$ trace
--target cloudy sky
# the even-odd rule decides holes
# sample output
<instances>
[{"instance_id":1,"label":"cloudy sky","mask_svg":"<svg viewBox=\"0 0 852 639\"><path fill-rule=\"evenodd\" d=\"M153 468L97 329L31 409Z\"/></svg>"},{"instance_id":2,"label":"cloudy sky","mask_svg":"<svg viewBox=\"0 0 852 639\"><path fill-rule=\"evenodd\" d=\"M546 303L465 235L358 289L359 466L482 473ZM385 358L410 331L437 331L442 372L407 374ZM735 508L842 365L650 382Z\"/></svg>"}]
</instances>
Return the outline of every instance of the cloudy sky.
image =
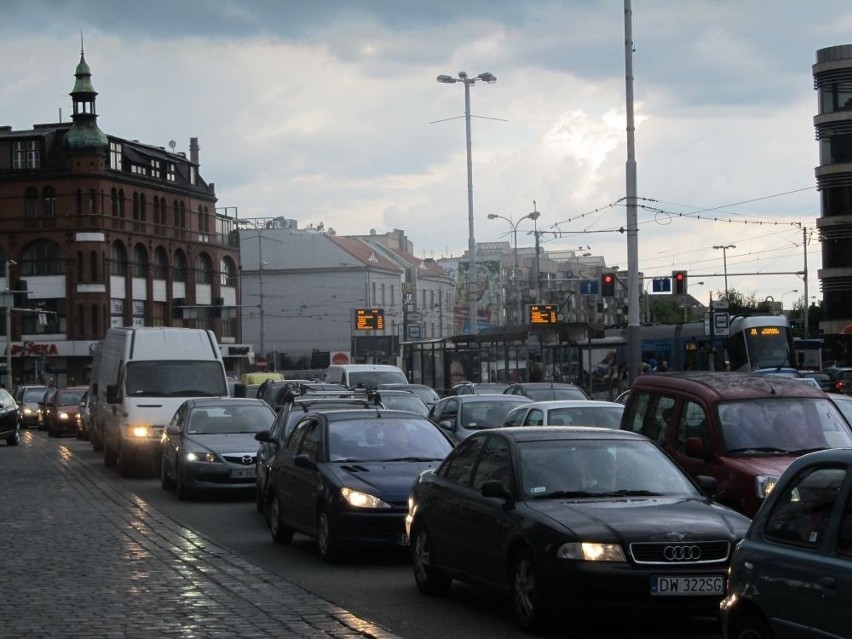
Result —
<instances>
[{"instance_id":1,"label":"cloudy sky","mask_svg":"<svg viewBox=\"0 0 852 639\"><path fill-rule=\"evenodd\" d=\"M479 241L512 240L509 221L486 218L492 212L516 221L537 207L544 249L576 249L604 256L608 265L627 267L625 191L626 132L624 0L81 0L3 0L0 45L6 79L0 86L0 124L20 129L68 118L81 32L97 92L100 129L110 134L187 152L190 137L199 137L202 177L216 185L219 206L237 210L239 217L283 216L350 235L404 229L420 257L459 256L468 246L468 209L463 85L436 83L436 75L494 73L498 82L471 87L475 238ZM768 295L790 307L805 292L802 277L775 273L802 271L808 254L809 295L820 299L817 274L822 258L815 228L820 206L813 173L819 157L812 121L818 107L811 72L817 49L851 42L852 6L849 0L633 0L635 145L638 174L639 266L646 276L666 276L675 268L690 271L690 292L703 301L724 286L722 252L712 246L735 245L727 251L728 287L762 300ZM534 244L530 219L518 224L520 246Z\"/></svg>"}]
</instances>

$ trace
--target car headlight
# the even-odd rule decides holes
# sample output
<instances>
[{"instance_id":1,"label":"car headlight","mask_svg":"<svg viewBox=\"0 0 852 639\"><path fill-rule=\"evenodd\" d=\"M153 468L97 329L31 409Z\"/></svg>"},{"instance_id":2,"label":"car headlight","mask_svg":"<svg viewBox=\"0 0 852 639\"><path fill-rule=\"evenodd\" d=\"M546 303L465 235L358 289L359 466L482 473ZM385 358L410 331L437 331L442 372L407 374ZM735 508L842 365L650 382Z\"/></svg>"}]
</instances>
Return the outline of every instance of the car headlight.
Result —
<instances>
[{"instance_id":1,"label":"car headlight","mask_svg":"<svg viewBox=\"0 0 852 639\"><path fill-rule=\"evenodd\" d=\"M25 415L32 415L34 411L30 408L26 407L22 409L22 413Z\"/></svg>"},{"instance_id":2,"label":"car headlight","mask_svg":"<svg viewBox=\"0 0 852 639\"><path fill-rule=\"evenodd\" d=\"M557 557L561 559L567 559L589 561L626 562L626 558L620 545L594 542L574 542L561 545L557 551Z\"/></svg>"},{"instance_id":3,"label":"car headlight","mask_svg":"<svg viewBox=\"0 0 852 639\"><path fill-rule=\"evenodd\" d=\"M765 499L774 487L779 478L778 476L764 475L760 475L756 477L756 488L757 494L760 499Z\"/></svg>"},{"instance_id":4,"label":"car headlight","mask_svg":"<svg viewBox=\"0 0 852 639\"><path fill-rule=\"evenodd\" d=\"M64 412L60 412L56 415L59 420L67 420L70 418L69 417L68 413Z\"/></svg>"},{"instance_id":5,"label":"car headlight","mask_svg":"<svg viewBox=\"0 0 852 639\"><path fill-rule=\"evenodd\" d=\"M341 488L341 494L344 499L351 506L358 508L385 509L391 507L388 503L373 495L345 487Z\"/></svg>"},{"instance_id":6,"label":"car headlight","mask_svg":"<svg viewBox=\"0 0 852 639\"><path fill-rule=\"evenodd\" d=\"M136 438L149 438L152 434L152 429L147 425L134 425L129 428L129 435Z\"/></svg>"},{"instance_id":7,"label":"car headlight","mask_svg":"<svg viewBox=\"0 0 852 639\"><path fill-rule=\"evenodd\" d=\"M214 453L209 452L195 451L190 451L185 454L185 458L187 461L194 462L215 463L219 461L217 457Z\"/></svg>"}]
</instances>

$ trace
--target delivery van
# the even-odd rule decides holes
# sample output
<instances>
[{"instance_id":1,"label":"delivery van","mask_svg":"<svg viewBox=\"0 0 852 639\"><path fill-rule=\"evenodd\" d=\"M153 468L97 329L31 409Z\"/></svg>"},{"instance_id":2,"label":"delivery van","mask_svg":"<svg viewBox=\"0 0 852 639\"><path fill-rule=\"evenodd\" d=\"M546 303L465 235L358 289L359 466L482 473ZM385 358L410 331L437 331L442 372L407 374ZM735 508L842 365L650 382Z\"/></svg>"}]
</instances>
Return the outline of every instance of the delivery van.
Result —
<instances>
[{"instance_id":1,"label":"delivery van","mask_svg":"<svg viewBox=\"0 0 852 639\"><path fill-rule=\"evenodd\" d=\"M103 457L106 466L117 466L121 476L128 476L135 468L152 467L159 462L161 434L163 430L185 399L199 397L227 397L228 391L225 369L215 334L210 330L170 327L156 328L152 327L134 328L110 328L103 342L98 374L97 390L101 407L97 414L103 439Z\"/></svg>"}]
</instances>

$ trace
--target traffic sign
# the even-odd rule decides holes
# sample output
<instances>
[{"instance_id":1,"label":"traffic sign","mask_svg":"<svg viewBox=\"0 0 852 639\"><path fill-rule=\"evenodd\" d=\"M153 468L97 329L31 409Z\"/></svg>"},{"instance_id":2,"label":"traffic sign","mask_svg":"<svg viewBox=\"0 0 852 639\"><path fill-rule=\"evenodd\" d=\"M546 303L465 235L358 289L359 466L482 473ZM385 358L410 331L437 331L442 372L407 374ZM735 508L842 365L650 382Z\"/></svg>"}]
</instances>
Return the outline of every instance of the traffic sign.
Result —
<instances>
[{"instance_id":1,"label":"traffic sign","mask_svg":"<svg viewBox=\"0 0 852 639\"><path fill-rule=\"evenodd\" d=\"M729 304L727 300L719 299L721 300L711 300L711 307L715 310L729 310Z\"/></svg>"}]
</instances>

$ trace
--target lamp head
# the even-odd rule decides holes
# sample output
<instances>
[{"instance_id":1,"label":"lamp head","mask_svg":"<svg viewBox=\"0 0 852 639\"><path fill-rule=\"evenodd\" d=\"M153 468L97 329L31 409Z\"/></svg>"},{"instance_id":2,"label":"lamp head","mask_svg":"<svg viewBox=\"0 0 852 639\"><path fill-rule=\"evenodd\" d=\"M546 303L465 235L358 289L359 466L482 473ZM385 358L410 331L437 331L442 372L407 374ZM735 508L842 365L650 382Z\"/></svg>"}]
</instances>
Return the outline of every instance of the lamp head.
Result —
<instances>
[{"instance_id":1,"label":"lamp head","mask_svg":"<svg viewBox=\"0 0 852 639\"><path fill-rule=\"evenodd\" d=\"M538 211L534 211L525 216L535 221L536 220L540 217L540 212Z\"/></svg>"},{"instance_id":2,"label":"lamp head","mask_svg":"<svg viewBox=\"0 0 852 639\"><path fill-rule=\"evenodd\" d=\"M489 72L478 74L477 78L487 83L492 84L496 82L496 78L493 74Z\"/></svg>"},{"instance_id":3,"label":"lamp head","mask_svg":"<svg viewBox=\"0 0 852 639\"><path fill-rule=\"evenodd\" d=\"M498 216L495 214L488 214L487 217L489 219L496 219Z\"/></svg>"},{"instance_id":4,"label":"lamp head","mask_svg":"<svg viewBox=\"0 0 852 639\"><path fill-rule=\"evenodd\" d=\"M454 78L448 75L440 75L436 78L439 83L454 83L458 81Z\"/></svg>"}]
</instances>

